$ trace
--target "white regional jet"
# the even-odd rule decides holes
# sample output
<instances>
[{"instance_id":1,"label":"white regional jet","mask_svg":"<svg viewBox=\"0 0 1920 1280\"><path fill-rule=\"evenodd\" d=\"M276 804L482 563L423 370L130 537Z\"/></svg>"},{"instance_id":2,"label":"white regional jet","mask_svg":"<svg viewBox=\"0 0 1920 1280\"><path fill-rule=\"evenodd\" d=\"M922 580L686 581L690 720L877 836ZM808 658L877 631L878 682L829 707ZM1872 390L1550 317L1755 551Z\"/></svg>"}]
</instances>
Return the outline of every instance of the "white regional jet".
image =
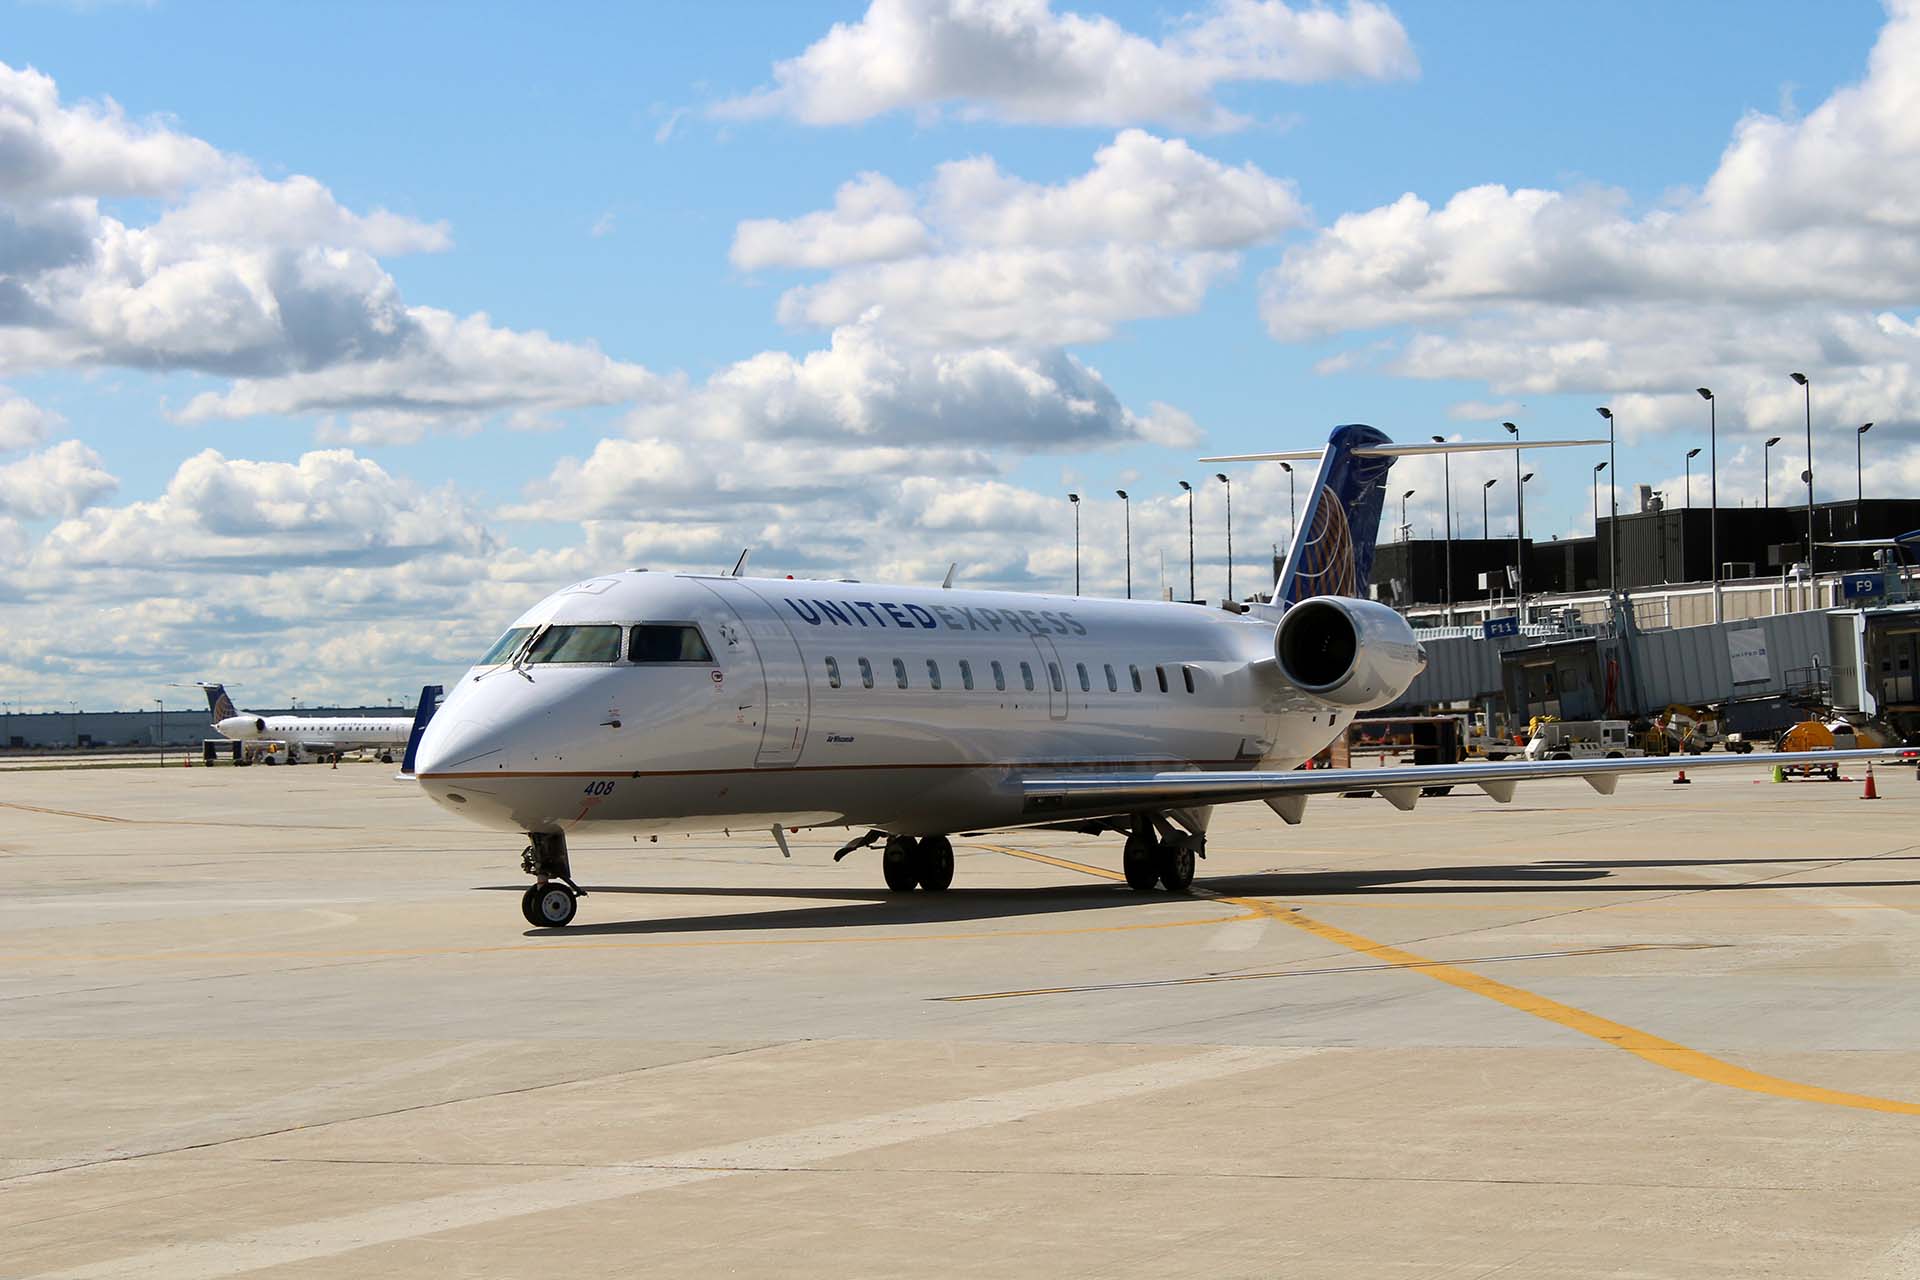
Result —
<instances>
[{"instance_id":1,"label":"white regional jet","mask_svg":"<svg viewBox=\"0 0 1920 1280\"><path fill-rule=\"evenodd\" d=\"M582 893L569 868L567 833L588 828L640 835L760 827L786 851L785 828L836 826L860 831L834 857L883 841L882 871L889 889L945 891L955 871L950 834L1024 826L1124 834L1125 877L1135 889L1187 890L1216 804L1264 800L1288 823L1299 823L1308 797L1365 787L1410 810L1425 785L1475 785L1505 803L1520 780L1575 775L1610 794L1621 773L1672 771L1663 759L1516 762L1353 770L1295 770L1342 733L1355 714L1394 702L1423 668L1426 655L1410 625L1394 610L1364 598L1388 470L1397 456L1513 445L1393 445L1375 428L1349 424L1333 431L1303 512L1303 528L1268 604L1211 609L1187 604L897 586L628 571L575 583L527 610L457 684L410 750L404 770L440 805L479 824L526 834L524 915L534 926L566 926ZM1756 754L1688 762L1766 767L1807 756ZM1821 761L1881 752L1817 753Z\"/></svg>"},{"instance_id":2,"label":"white regional jet","mask_svg":"<svg viewBox=\"0 0 1920 1280\"><path fill-rule=\"evenodd\" d=\"M237 710L222 684L200 681L194 683L206 693L215 732L232 741L285 742L288 746L290 763L305 755L321 757L360 751L376 751L379 759L390 764L395 753L406 750L417 716L400 717L359 716L323 717L289 715L264 716ZM430 706L434 693L423 691L423 703Z\"/></svg>"}]
</instances>

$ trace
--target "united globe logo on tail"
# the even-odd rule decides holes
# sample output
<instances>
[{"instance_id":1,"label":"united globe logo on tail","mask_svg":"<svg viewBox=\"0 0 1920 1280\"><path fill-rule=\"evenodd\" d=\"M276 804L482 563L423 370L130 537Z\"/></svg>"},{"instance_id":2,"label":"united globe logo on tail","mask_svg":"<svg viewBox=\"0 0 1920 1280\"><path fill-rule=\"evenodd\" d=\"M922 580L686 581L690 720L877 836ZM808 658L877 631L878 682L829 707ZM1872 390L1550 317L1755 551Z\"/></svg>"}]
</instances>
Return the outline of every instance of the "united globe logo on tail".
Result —
<instances>
[{"instance_id":1,"label":"united globe logo on tail","mask_svg":"<svg viewBox=\"0 0 1920 1280\"><path fill-rule=\"evenodd\" d=\"M1315 596L1364 597L1369 580L1384 499L1385 478L1394 460L1389 456L1357 456L1355 450L1389 445L1391 439L1376 427L1350 423L1333 429L1308 498L1301 531L1290 551L1273 599L1274 604L1291 605Z\"/></svg>"}]
</instances>

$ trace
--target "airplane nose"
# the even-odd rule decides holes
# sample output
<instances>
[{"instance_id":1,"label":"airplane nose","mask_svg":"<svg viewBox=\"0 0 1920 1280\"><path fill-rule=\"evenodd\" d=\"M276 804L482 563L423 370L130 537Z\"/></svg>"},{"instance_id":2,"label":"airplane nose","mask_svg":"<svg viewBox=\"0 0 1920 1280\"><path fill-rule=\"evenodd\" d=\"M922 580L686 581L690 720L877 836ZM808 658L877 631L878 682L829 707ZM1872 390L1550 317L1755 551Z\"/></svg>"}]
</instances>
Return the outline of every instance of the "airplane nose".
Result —
<instances>
[{"instance_id":1,"label":"airplane nose","mask_svg":"<svg viewBox=\"0 0 1920 1280\"><path fill-rule=\"evenodd\" d=\"M414 771L416 776L493 767L503 747L499 734L491 724L467 718L446 722L436 716L423 734L415 754Z\"/></svg>"}]
</instances>

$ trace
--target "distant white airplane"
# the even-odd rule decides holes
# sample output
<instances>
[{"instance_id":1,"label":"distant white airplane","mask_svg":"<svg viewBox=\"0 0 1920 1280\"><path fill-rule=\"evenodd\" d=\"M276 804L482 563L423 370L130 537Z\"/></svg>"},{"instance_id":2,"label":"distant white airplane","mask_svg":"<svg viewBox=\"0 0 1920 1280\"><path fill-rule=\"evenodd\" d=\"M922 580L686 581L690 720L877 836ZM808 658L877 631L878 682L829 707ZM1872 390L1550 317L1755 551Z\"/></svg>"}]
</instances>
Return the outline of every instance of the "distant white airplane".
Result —
<instances>
[{"instance_id":1,"label":"distant white airplane","mask_svg":"<svg viewBox=\"0 0 1920 1280\"><path fill-rule=\"evenodd\" d=\"M1337 427L1323 451L1207 461L1319 457L1297 538L1269 602L1214 610L1189 604L631 570L567 586L519 617L425 723L403 767L436 802L473 822L526 834L524 916L537 927L569 924L582 891L572 877L565 835L590 826L637 835L759 827L787 851L786 829L840 825L862 831L834 856L883 842L882 873L891 890L946 890L954 873L952 833L1023 827L1124 833L1123 870L1135 889L1188 889L1215 804L1260 800L1296 824L1310 796L1368 788L1407 810L1430 785L1475 785L1505 803L1520 780L1574 775L1610 794L1620 773L1673 771L1660 759L1537 761L1355 770L1295 770L1342 734L1355 714L1394 702L1426 665L1420 641L1401 614L1360 596L1368 582L1388 471L1398 456L1514 445L1394 446L1374 427ZM1688 759L1687 765L1799 763L1807 754ZM1881 752L1813 752L1823 762ZM1528 449L1604 441L1526 442Z\"/></svg>"},{"instance_id":2,"label":"distant white airplane","mask_svg":"<svg viewBox=\"0 0 1920 1280\"><path fill-rule=\"evenodd\" d=\"M287 715L268 716L237 710L221 683L195 681L207 696L214 730L223 737L238 742L259 741L287 743L289 763L303 756L325 757L363 751L374 751L382 762L391 763L396 753L406 750L417 717L380 717L374 716L328 717ZM423 702L431 702L439 687L431 686L422 692Z\"/></svg>"}]
</instances>

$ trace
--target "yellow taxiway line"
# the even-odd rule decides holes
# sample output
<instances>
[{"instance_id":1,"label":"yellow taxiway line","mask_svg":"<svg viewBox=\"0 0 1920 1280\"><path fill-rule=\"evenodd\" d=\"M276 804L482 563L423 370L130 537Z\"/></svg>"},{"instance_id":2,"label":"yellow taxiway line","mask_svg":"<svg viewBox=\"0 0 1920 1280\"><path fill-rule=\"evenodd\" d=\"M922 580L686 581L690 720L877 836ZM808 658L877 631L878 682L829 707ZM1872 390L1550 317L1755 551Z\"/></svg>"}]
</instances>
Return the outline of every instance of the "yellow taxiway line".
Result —
<instances>
[{"instance_id":1,"label":"yellow taxiway line","mask_svg":"<svg viewBox=\"0 0 1920 1280\"><path fill-rule=\"evenodd\" d=\"M1654 1065L1716 1085L1795 1100L1886 1113L1920 1116L1920 1103L1830 1089L1753 1071L1684 1045L1447 962L1435 960L1307 916L1296 907L1285 907L1260 899L1216 894L1198 889L1195 894L1251 911L1392 967L1403 968L1587 1036L1634 1055ZM980 846L1015 856L1110 879L1125 879L1113 871L1002 846Z\"/></svg>"}]
</instances>

